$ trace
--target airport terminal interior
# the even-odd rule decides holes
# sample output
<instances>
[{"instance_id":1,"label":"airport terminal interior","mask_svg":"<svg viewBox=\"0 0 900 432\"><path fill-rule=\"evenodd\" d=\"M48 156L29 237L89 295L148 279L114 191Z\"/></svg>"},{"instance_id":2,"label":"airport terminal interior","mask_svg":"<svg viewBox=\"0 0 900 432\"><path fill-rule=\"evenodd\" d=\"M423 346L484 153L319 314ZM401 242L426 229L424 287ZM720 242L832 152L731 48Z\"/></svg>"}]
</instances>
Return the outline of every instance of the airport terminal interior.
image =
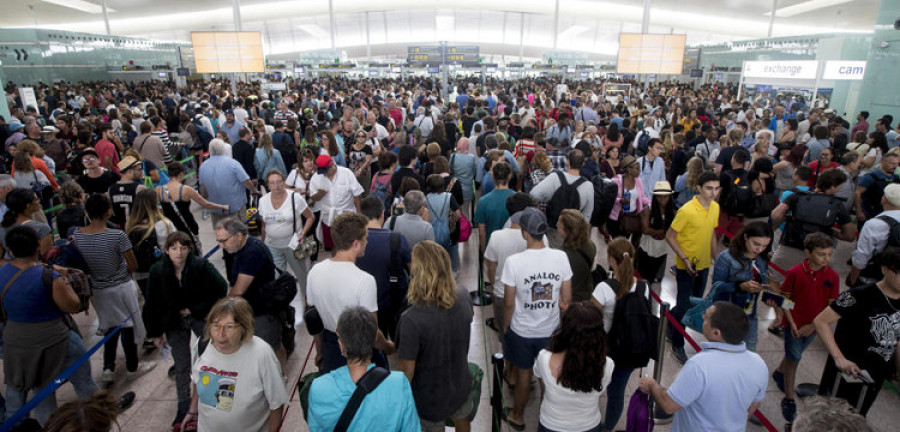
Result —
<instances>
[{"instance_id":1,"label":"airport terminal interior","mask_svg":"<svg viewBox=\"0 0 900 432\"><path fill-rule=\"evenodd\" d=\"M900 85L900 3L896 0L496 0L366 1L353 0L21 0L0 13L0 261L1 432L10 431L626 431L893 431L900 422Z\"/></svg>"}]
</instances>

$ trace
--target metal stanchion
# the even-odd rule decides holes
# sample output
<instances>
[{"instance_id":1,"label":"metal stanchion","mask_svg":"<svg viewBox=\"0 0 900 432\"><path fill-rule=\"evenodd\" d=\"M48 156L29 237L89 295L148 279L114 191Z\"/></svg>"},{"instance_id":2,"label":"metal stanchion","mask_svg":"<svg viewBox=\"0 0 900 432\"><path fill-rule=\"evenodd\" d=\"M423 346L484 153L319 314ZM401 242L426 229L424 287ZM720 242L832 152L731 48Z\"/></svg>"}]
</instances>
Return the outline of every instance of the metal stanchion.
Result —
<instances>
[{"instance_id":1,"label":"metal stanchion","mask_svg":"<svg viewBox=\"0 0 900 432\"><path fill-rule=\"evenodd\" d=\"M474 306L487 306L491 305L493 301L493 297L491 292L486 292L484 289L484 279L483 260L484 262L483 254L479 253L478 264L478 287L477 291L471 292L470 295ZM498 329L500 324L498 322Z\"/></svg>"},{"instance_id":2,"label":"metal stanchion","mask_svg":"<svg viewBox=\"0 0 900 432\"><path fill-rule=\"evenodd\" d=\"M660 322L658 328L657 340L658 342L658 358L655 364L653 377L656 382L661 383L666 346L666 338L668 323L666 316L670 309L670 304L667 302L661 302L659 312ZM669 414L664 411L656 404L654 404L654 422L659 425L672 423L673 415Z\"/></svg>"},{"instance_id":3,"label":"metal stanchion","mask_svg":"<svg viewBox=\"0 0 900 432\"><path fill-rule=\"evenodd\" d=\"M502 387L504 372L504 357L502 353L494 353L491 359L492 369L494 373L491 398L492 416L492 432L500 432L503 419Z\"/></svg>"}]
</instances>

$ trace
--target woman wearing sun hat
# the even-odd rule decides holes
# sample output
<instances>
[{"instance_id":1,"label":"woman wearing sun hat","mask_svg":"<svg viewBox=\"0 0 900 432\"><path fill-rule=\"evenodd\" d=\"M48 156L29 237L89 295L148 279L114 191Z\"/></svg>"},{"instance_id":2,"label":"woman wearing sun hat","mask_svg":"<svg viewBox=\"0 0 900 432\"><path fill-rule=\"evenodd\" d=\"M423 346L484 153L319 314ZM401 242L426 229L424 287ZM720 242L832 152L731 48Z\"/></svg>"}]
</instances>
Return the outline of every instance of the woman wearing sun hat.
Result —
<instances>
[{"instance_id":1,"label":"woman wearing sun hat","mask_svg":"<svg viewBox=\"0 0 900 432\"><path fill-rule=\"evenodd\" d=\"M673 191L668 181L660 181L655 183L651 202L650 210L642 213L642 235L637 253L636 268L640 275L650 283L660 281L662 277L662 270L665 264L669 248L665 240L665 234L674 219L676 212L675 202L672 198Z\"/></svg>"}]
</instances>

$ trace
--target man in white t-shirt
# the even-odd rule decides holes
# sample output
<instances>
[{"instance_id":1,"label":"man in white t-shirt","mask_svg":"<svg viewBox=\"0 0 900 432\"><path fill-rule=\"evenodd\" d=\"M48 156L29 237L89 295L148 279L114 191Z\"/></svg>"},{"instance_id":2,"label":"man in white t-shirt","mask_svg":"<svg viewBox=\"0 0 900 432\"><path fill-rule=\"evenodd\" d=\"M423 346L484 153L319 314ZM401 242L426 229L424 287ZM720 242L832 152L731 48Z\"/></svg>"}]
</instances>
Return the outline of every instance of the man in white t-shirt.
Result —
<instances>
[{"instance_id":1,"label":"man in white t-shirt","mask_svg":"<svg viewBox=\"0 0 900 432\"><path fill-rule=\"evenodd\" d=\"M322 320L324 331L315 337L317 352L316 364L321 364L320 371L326 373L348 364L339 347L336 332L338 318L343 311L349 307L360 306L371 312L377 321L377 283L373 276L358 268L355 263L357 258L363 256L367 243L367 217L357 213L342 213L334 219L333 229L334 253L333 257L314 266L309 272L307 280L307 307L315 306ZM375 347L387 354L394 353L394 344L384 338L383 334L379 329ZM379 353L372 359L377 365L387 367L383 354Z\"/></svg>"},{"instance_id":2,"label":"man in white t-shirt","mask_svg":"<svg viewBox=\"0 0 900 432\"><path fill-rule=\"evenodd\" d=\"M566 254L562 251L545 247L544 240L548 227L545 215L533 206L514 214L510 221L520 227L522 236L526 241L527 249L506 259L503 268L501 280L504 285L504 321L501 328L505 339L505 357L515 369L516 376L513 408L505 419L517 429L524 424L523 413L528 401L534 361L539 352L548 345L550 336L559 323L560 311L567 308L571 299L571 285L572 271Z\"/></svg>"},{"instance_id":3,"label":"man in white t-shirt","mask_svg":"<svg viewBox=\"0 0 900 432\"><path fill-rule=\"evenodd\" d=\"M350 169L335 164L329 155L319 155L316 160L318 172L310 180L310 187L308 203L313 208L318 202L321 213L322 240L326 249L329 250L333 247L332 234L331 228L336 217L345 212L359 212L359 207L364 190Z\"/></svg>"}]
</instances>

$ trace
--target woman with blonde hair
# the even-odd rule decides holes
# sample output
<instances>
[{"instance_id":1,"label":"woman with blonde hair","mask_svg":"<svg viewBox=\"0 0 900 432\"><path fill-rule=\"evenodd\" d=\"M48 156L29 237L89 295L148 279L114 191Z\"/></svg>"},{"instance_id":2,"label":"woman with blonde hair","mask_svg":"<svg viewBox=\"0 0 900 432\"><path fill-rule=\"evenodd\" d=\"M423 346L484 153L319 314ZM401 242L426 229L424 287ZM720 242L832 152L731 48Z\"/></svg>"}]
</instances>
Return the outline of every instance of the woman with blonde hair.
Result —
<instances>
[{"instance_id":1,"label":"woman with blonde hair","mask_svg":"<svg viewBox=\"0 0 900 432\"><path fill-rule=\"evenodd\" d=\"M137 263L137 269L132 275L145 297L147 296L147 283L150 267L157 261L163 250L168 236L177 230L174 224L164 216L158 205L156 192L144 189L138 192L135 196L125 226L125 232L131 242Z\"/></svg>"},{"instance_id":2,"label":"woman with blonde hair","mask_svg":"<svg viewBox=\"0 0 900 432\"><path fill-rule=\"evenodd\" d=\"M580 211L572 209L565 209L561 212L558 222L557 232L563 240L563 245L562 249L566 254L573 272L572 281L572 301L585 301L590 299L596 283L593 279L591 272L593 270L596 252L596 247L590 238L590 226Z\"/></svg>"},{"instance_id":3,"label":"woman with blonde hair","mask_svg":"<svg viewBox=\"0 0 900 432\"><path fill-rule=\"evenodd\" d=\"M409 288L407 296L410 307L400 317L398 328L399 339L398 348L398 369L405 373L411 384L423 431L443 431L445 421L451 418L458 431L470 431L468 415L471 411L473 402L469 397L472 379L467 360L471 325L474 314L471 301L465 288L456 285L451 268L450 257L443 247L432 241L424 241L415 246L411 255ZM433 397L434 393L442 395L436 404Z\"/></svg>"},{"instance_id":4,"label":"woman with blonde hair","mask_svg":"<svg viewBox=\"0 0 900 432\"><path fill-rule=\"evenodd\" d=\"M634 272L635 247L625 237L618 237L609 242L607 249L607 259L612 278L598 284L594 290L591 301L593 305L602 311L604 331L609 332L613 323L616 302L620 300L626 295L632 292L642 293L649 304L649 288L645 281L636 279ZM614 430L624 407L624 391L634 368L619 356L625 353L610 352L609 356L616 362L607 391L608 400L604 419L604 430Z\"/></svg>"},{"instance_id":5,"label":"woman with blonde hair","mask_svg":"<svg viewBox=\"0 0 900 432\"><path fill-rule=\"evenodd\" d=\"M265 174L271 170L276 169L282 173L287 172L280 151L274 148L271 136L267 134L261 134L258 147L255 153L254 166L258 174L258 179L260 184L265 184Z\"/></svg>"},{"instance_id":6,"label":"woman with blonde hair","mask_svg":"<svg viewBox=\"0 0 900 432\"><path fill-rule=\"evenodd\" d=\"M751 154L751 161L755 161L758 159L762 159L769 158L769 152L770 144L767 135L764 135L759 137L753 147L753 151Z\"/></svg>"},{"instance_id":7,"label":"woman with blonde hair","mask_svg":"<svg viewBox=\"0 0 900 432\"><path fill-rule=\"evenodd\" d=\"M700 157L694 156L688 161L685 173L679 176L675 182L674 191L677 195L676 200L676 205L680 207L687 203L697 194L696 189L698 177L706 170L703 165L703 161Z\"/></svg>"}]
</instances>

